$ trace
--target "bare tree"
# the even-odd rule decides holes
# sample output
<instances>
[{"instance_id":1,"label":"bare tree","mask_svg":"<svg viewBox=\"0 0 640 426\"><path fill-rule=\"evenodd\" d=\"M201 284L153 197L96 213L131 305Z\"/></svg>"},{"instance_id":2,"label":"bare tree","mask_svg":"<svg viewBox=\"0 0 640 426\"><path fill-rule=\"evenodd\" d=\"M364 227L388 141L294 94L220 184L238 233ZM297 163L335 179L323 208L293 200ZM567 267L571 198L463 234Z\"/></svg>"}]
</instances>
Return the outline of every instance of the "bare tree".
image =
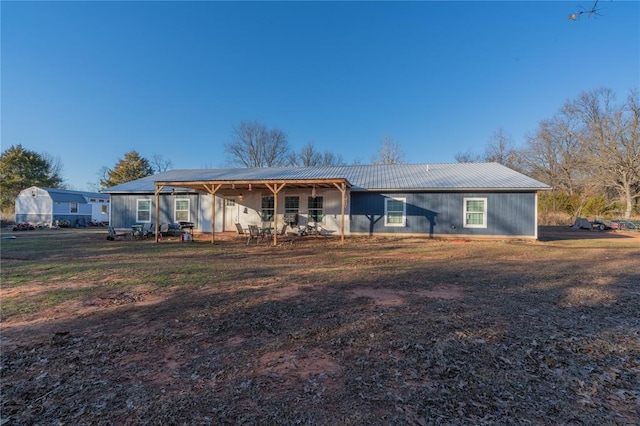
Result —
<instances>
[{"instance_id":1,"label":"bare tree","mask_svg":"<svg viewBox=\"0 0 640 426\"><path fill-rule=\"evenodd\" d=\"M340 166L345 164L343 157L339 154L335 154L327 150L325 150L322 155L322 157L320 165L329 166Z\"/></svg>"},{"instance_id":2,"label":"bare tree","mask_svg":"<svg viewBox=\"0 0 640 426\"><path fill-rule=\"evenodd\" d=\"M289 159L290 165L307 167L312 166L330 166L343 165L344 162L341 156L326 150L322 153L316 150L313 142L309 142L296 153L294 152L290 154Z\"/></svg>"},{"instance_id":3,"label":"bare tree","mask_svg":"<svg viewBox=\"0 0 640 426\"><path fill-rule=\"evenodd\" d=\"M289 161L290 165L295 166L303 166L301 167L316 166L320 162L321 154L315 150L314 143L310 142L305 145L297 152L292 152L289 157Z\"/></svg>"},{"instance_id":4,"label":"bare tree","mask_svg":"<svg viewBox=\"0 0 640 426\"><path fill-rule=\"evenodd\" d=\"M526 146L522 153L522 157L528 174L548 184L556 190L565 191L569 196L583 191L589 173L585 161L579 135L580 130L575 118L560 111L553 119L540 121L538 130L527 138Z\"/></svg>"},{"instance_id":5,"label":"bare tree","mask_svg":"<svg viewBox=\"0 0 640 426\"><path fill-rule=\"evenodd\" d=\"M454 157L457 163L471 163L482 162L483 160L482 156L479 154L473 152L473 151L469 149L467 150L468 151L456 153Z\"/></svg>"},{"instance_id":6,"label":"bare tree","mask_svg":"<svg viewBox=\"0 0 640 426\"><path fill-rule=\"evenodd\" d=\"M155 173L162 173L169 170L173 169L173 164L171 159L166 159L160 154L154 153L149 161Z\"/></svg>"},{"instance_id":7,"label":"bare tree","mask_svg":"<svg viewBox=\"0 0 640 426\"><path fill-rule=\"evenodd\" d=\"M108 180L110 170L108 166L102 166L96 174L98 179L94 182L90 182L87 184L90 189L96 192L98 192L104 188L101 182L104 182Z\"/></svg>"},{"instance_id":8,"label":"bare tree","mask_svg":"<svg viewBox=\"0 0 640 426\"><path fill-rule=\"evenodd\" d=\"M639 129L640 111L640 104L637 90L630 93L625 103L616 105L614 93L609 89L600 89L584 93L578 98L567 105L568 109L581 119L584 125L584 131L582 135L582 144L587 153L590 166L595 172L597 181L601 183L604 190L609 189L615 191L625 206L624 218L630 218L635 200L640 199L640 133Z\"/></svg>"},{"instance_id":9,"label":"bare tree","mask_svg":"<svg viewBox=\"0 0 640 426\"><path fill-rule=\"evenodd\" d=\"M459 163L490 162L496 162L516 170L522 170L522 161L520 155L519 150L515 148L513 140L511 136L507 134L503 128L499 127L494 132L487 142L485 149L483 154L476 153L470 149L466 151L455 154L455 160Z\"/></svg>"},{"instance_id":10,"label":"bare tree","mask_svg":"<svg viewBox=\"0 0 640 426\"><path fill-rule=\"evenodd\" d=\"M512 137L507 134L501 126L493 133L486 146L484 157L484 161L489 162L495 162L517 170L521 169L521 161L518 151L515 149Z\"/></svg>"},{"instance_id":11,"label":"bare tree","mask_svg":"<svg viewBox=\"0 0 640 426\"><path fill-rule=\"evenodd\" d=\"M269 129L263 124L257 121L243 121L233 127L231 141L225 145L225 151L229 157L229 161L233 164L245 167L270 167L281 166L287 163L288 157L290 150L286 134L282 130L275 128Z\"/></svg>"},{"instance_id":12,"label":"bare tree","mask_svg":"<svg viewBox=\"0 0 640 426\"><path fill-rule=\"evenodd\" d=\"M376 155L372 159L372 164L400 164L404 163L404 154L401 149L399 144L389 135L385 135L382 140L380 147Z\"/></svg>"}]
</instances>

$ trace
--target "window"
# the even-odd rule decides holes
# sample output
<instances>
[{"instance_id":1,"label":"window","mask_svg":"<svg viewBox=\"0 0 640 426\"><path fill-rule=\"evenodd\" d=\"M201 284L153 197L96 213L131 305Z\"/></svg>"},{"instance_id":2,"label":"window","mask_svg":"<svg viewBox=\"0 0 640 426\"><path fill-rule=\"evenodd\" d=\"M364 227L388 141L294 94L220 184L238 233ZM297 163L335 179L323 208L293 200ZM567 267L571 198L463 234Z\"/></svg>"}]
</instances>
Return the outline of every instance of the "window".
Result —
<instances>
[{"instance_id":1,"label":"window","mask_svg":"<svg viewBox=\"0 0 640 426\"><path fill-rule=\"evenodd\" d=\"M285 213L298 213L299 211L299 197L295 196L286 196L284 200L285 204Z\"/></svg>"},{"instance_id":2,"label":"window","mask_svg":"<svg viewBox=\"0 0 640 426\"><path fill-rule=\"evenodd\" d=\"M103 215L107 215L108 213L108 206L104 205L102 205L101 208L101 214Z\"/></svg>"},{"instance_id":3,"label":"window","mask_svg":"<svg viewBox=\"0 0 640 426\"><path fill-rule=\"evenodd\" d=\"M262 222L269 222L273 221L274 209L274 196L262 196Z\"/></svg>"},{"instance_id":4,"label":"window","mask_svg":"<svg viewBox=\"0 0 640 426\"><path fill-rule=\"evenodd\" d=\"M147 199L137 199L137 205L136 222L151 222L151 200Z\"/></svg>"},{"instance_id":5,"label":"window","mask_svg":"<svg viewBox=\"0 0 640 426\"><path fill-rule=\"evenodd\" d=\"M78 203L72 202L70 204L70 213L78 213Z\"/></svg>"},{"instance_id":6,"label":"window","mask_svg":"<svg viewBox=\"0 0 640 426\"><path fill-rule=\"evenodd\" d=\"M234 207L236 204L235 199L232 199L229 198L225 199L225 205L228 207Z\"/></svg>"},{"instance_id":7,"label":"window","mask_svg":"<svg viewBox=\"0 0 640 426\"><path fill-rule=\"evenodd\" d=\"M487 228L487 223L486 198L464 198L464 227L469 228Z\"/></svg>"},{"instance_id":8,"label":"window","mask_svg":"<svg viewBox=\"0 0 640 426\"><path fill-rule=\"evenodd\" d=\"M319 196L314 197L308 197L308 222L322 222L323 216L323 197Z\"/></svg>"},{"instance_id":9,"label":"window","mask_svg":"<svg viewBox=\"0 0 640 426\"><path fill-rule=\"evenodd\" d=\"M385 226L396 226L401 227L406 226L406 198L385 198Z\"/></svg>"},{"instance_id":10,"label":"window","mask_svg":"<svg viewBox=\"0 0 640 426\"><path fill-rule=\"evenodd\" d=\"M190 208L189 210L190 200L188 199L175 199L175 222L190 222Z\"/></svg>"}]
</instances>

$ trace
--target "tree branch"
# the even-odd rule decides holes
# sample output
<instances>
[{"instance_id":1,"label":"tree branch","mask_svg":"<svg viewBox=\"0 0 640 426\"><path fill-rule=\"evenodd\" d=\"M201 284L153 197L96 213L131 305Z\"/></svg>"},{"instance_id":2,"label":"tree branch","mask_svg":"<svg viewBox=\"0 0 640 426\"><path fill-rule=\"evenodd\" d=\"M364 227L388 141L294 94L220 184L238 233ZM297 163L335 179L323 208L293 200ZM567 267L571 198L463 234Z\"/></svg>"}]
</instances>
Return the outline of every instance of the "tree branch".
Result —
<instances>
[{"instance_id":1,"label":"tree branch","mask_svg":"<svg viewBox=\"0 0 640 426\"><path fill-rule=\"evenodd\" d=\"M584 14L596 16L600 16L599 11L599 9L597 9L597 5L599 0L595 0L593 5L591 9L588 10L584 9L576 13L570 14L568 18L568 19L573 21L577 20L580 16Z\"/></svg>"}]
</instances>

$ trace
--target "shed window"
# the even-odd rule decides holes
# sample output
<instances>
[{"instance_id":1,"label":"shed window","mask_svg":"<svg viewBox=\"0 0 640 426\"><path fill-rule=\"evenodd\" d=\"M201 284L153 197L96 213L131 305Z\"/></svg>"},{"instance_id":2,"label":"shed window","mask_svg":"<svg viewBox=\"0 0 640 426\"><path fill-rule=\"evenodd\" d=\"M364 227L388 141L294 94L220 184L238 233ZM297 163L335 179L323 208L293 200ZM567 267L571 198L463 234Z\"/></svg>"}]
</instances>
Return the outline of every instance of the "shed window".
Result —
<instances>
[{"instance_id":1,"label":"shed window","mask_svg":"<svg viewBox=\"0 0 640 426\"><path fill-rule=\"evenodd\" d=\"M103 215L107 215L108 213L108 206L104 205L102 205L101 208L101 214Z\"/></svg>"},{"instance_id":2,"label":"shed window","mask_svg":"<svg viewBox=\"0 0 640 426\"><path fill-rule=\"evenodd\" d=\"M469 228L487 228L487 198L464 198L464 227Z\"/></svg>"},{"instance_id":3,"label":"shed window","mask_svg":"<svg viewBox=\"0 0 640 426\"><path fill-rule=\"evenodd\" d=\"M175 199L175 222L190 222L190 199Z\"/></svg>"},{"instance_id":4,"label":"shed window","mask_svg":"<svg viewBox=\"0 0 640 426\"><path fill-rule=\"evenodd\" d=\"M136 218L136 222L151 222L151 200L147 199L138 199L137 202Z\"/></svg>"},{"instance_id":5,"label":"shed window","mask_svg":"<svg viewBox=\"0 0 640 426\"><path fill-rule=\"evenodd\" d=\"M385 226L395 226L402 227L406 226L406 198L385 198Z\"/></svg>"},{"instance_id":6,"label":"shed window","mask_svg":"<svg viewBox=\"0 0 640 426\"><path fill-rule=\"evenodd\" d=\"M322 222L323 216L323 197L319 196L314 197L308 197L308 220L311 222Z\"/></svg>"},{"instance_id":7,"label":"shed window","mask_svg":"<svg viewBox=\"0 0 640 426\"><path fill-rule=\"evenodd\" d=\"M262 206L261 204L262 211L262 222L268 222L273 221L274 211L274 196L262 196Z\"/></svg>"},{"instance_id":8,"label":"shed window","mask_svg":"<svg viewBox=\"0 0 640 426\"><path fill-rule=\"evenodd\" d=\"M78 203L72 202L70 204L70 213L78 213Z\"/></svg>"}]
</instances>

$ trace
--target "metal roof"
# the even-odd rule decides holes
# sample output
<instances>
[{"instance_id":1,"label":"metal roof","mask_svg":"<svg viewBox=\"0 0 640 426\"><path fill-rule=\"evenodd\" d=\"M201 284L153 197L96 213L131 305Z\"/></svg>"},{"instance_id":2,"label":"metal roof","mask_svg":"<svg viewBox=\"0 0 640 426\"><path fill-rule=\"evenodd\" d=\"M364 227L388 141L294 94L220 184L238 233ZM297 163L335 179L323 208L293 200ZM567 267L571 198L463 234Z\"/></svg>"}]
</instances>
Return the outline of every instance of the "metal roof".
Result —
<instances>
[{"instance_id":1,"label":"metal roof","mask_svg":"<svg viewBox=\"0 0 640 426\"><path fill-rule=\"evenodd\" d=\"M496 163L450 163L446 164L411 164L332 166L312 167L268 168L202 169L173 170L104 189L103 193L121 193L154 192L156 182L175 182L256 181L278 181L346 179L354 191L379 190L395 191L410 190L421 190L425 191L446 190L549 190L550 186ZM163 190L171 190L170 186Z\"/></svg>"},{"instance_id":2,"label":"metal roof","mask_svg":"<svg viewBox=\"0 0 640 426\"><path fill-rule=\"evenodd\" d=\"M40 188L48 193L52 200L56 202L66 202L87 203L88 199L92 198L103 199L109 199L108 195L102 193L68 190L53 188Z\"/></svg>"}]
</instances>

